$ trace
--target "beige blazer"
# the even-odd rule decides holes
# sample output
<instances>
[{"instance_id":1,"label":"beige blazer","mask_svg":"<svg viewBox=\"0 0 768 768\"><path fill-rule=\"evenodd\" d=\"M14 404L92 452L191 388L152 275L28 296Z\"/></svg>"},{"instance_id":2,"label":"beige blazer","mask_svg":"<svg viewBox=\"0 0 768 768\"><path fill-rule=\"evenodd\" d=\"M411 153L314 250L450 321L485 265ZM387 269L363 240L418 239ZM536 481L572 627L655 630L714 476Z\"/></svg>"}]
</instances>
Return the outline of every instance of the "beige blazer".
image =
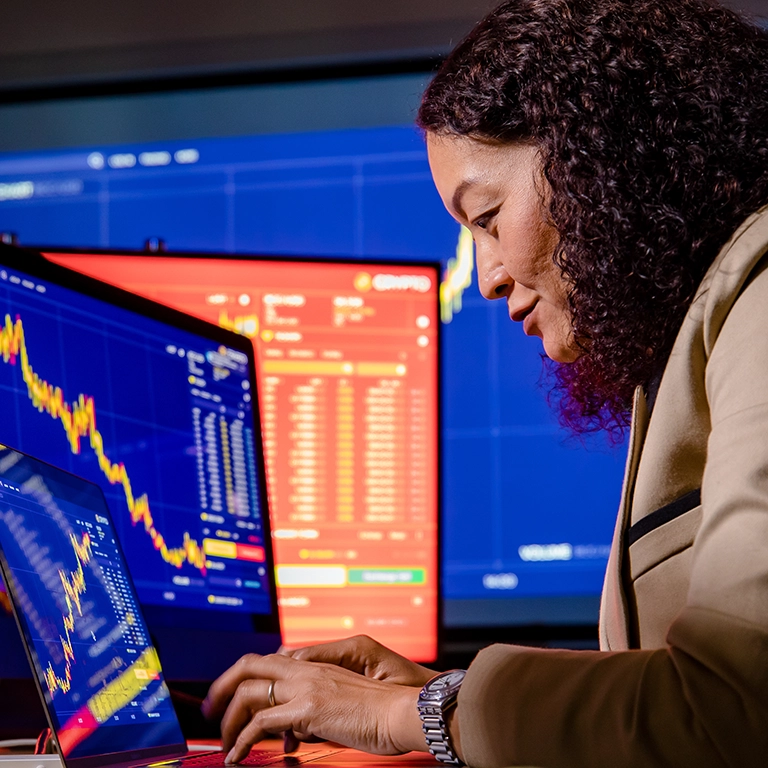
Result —
<instances>
[{"instance_id":1,"label":"beige blazer","mask_svg":"<svg viewBox=\"0 0 768 768\"><path fill-rule=\"evenodd\" d=\"M624 486L604 588L600 624L601 652L540 650L498 645L481 652L471 666L459 697L458 718L464 759L477 768L524 764L597 768L651 767L768 766L768 207L749 218L723 248L706 275L683 322L662 378L650 420L643 391L636 392Z\"/></svg>"}]
</instances>

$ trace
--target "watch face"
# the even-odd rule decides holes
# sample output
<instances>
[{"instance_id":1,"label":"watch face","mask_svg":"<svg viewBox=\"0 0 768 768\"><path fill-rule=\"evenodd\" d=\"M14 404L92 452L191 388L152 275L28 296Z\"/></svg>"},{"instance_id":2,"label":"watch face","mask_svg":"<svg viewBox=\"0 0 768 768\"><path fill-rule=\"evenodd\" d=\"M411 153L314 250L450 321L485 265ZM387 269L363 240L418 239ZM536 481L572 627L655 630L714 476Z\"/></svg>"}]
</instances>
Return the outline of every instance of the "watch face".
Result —
<instances>
[{"instance_id":1,"label":"watch face","mask_svg":"<svg viewBox=\"0 0 768 768\"><path fill-rule=\"evenodd\" d=\"M440 675L434 678L425 685L424 693L436 697L443 698L450 695L459 688L466 674L466 670L451 670Z\"/></svg>"}]
</instances>

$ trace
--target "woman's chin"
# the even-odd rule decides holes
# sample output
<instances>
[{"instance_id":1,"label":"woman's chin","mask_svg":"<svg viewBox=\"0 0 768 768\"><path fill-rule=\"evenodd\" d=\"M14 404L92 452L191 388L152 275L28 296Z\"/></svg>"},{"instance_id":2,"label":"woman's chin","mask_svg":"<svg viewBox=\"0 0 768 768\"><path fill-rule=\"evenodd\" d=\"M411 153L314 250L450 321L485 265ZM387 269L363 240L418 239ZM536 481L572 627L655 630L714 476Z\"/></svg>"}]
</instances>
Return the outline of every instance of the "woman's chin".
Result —
<instances>
[{"instance_id":1,"label":"woman's chin","mask_svg":"<svg viewBox=\"0 0 768 768\"><path fill-rule=\"evenodd\" d=\"M544 338L543 343L544 351L547 357L555 363L568 364L575 362L580 355L578 351L571 347L561 342L551 342Z\"/></svg>"}]
</instances>

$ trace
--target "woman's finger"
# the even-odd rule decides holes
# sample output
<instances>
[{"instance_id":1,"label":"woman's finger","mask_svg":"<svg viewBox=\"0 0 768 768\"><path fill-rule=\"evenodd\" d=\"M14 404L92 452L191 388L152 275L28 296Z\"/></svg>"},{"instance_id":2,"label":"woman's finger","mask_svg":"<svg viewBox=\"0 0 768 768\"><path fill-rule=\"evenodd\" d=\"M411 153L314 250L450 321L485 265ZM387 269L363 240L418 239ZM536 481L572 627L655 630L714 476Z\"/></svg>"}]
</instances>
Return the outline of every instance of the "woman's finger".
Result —
<instances>
[{"instance_id":1,"label":"woman's finger","mask_svg":"<svg viewBox=\"0 0 768 768\"><path fill-rule=\"evenodd\" d=\"M296 660L330 664L373 679L386 680L402 685L421 686L435 675L435 672L412 662L365 635L356 636L333 642L297 648L286 647L281 649L281 653Z\"/></svg>"},{"instance_id":2,"label":"woman's finger","mask_svg":"<svg viewBox=\"0 0 768 768\"><path fill-rule=\"evenodd\" d=\"M204 700L201 709L205 717L212 718L220 716L226 708L241 682L254 676L253 671L260 656L256 654L247 654L239 659L235 664L230 667L212 683Z\"/></svg>"},{"instance_id":3,"label":"woman's finger","mask_svg":"<svg viewBox=\"0 0 768 768\"><path fill-rule=\"evenodd\" d=\"M287 704L268 709L261 710L255 714L240 732L226 758L227 762L239 762L247 756L252 746L263 739L276 734L291 731L291 726L296 718L295 709L291 704ZM223 741L225 751L230 744Z\"/></svg>"},{"instance_id":4,"label":"woman's finger","mask_svg":"<svg viewBox=\"0 0 768 768\"><path fill-rule=\"evenodd\" d=\"M238 763L246 757L254 744L271 735L261 725L258 712L238 735L236 740L226 756L226 763ZM227 746L222 746L226 750Z\"/></svg>"},{"instance_id":5,"label":"woman's finger","mask_svg":"<svg viewBox=\"0 0 768 768\"><path fill-rule=\"evenodd\" d=\"M252 678L266 680L275 680L283 678L289 671L289 667L293 662L289 657L276 655L262 656L255 654L248 654L242 658L220 676L211 686L207 696L202 705L203 714L209 718L214 718L222 715L241 683Z\"/></svg>"},{"instance_id":6,"label":"woman's finger","mask_svg":"<svg viewBox=\"0 0 768 768\"><path fill-rule=\"evenodd\" d=\"M221 731L223 748L226 750L234 744L237 736L251 719L256 712L269 706L268 701L268 694L271 681L256 679L244 681L239 685L228 706L221 721Z\"/></svg>"},{"instance_id":7,"label":"woman's finger","mask_svg":"<svg viewBox=\"0 0 768 768\"><path fill-rule=\"evenodd\" d=\"M291 753L296 751L300 744L300 739L292 729L287 729L283 735L283 751L287 753Z\"/></svg>"},{"instance_id":8,"label":"woman's finger","mask_svg":"<svg viewBox=\"0 0 768 768\"><path fill-rule=\"evenodd\" d=\"M286 654L297 660L327 663L333 664L350 670L360 674L364 674L368 660L366 656L367 645L363 641L369 638L354 637L332 642L299 648L287 649Z\"/></svg>"}]
</instances>

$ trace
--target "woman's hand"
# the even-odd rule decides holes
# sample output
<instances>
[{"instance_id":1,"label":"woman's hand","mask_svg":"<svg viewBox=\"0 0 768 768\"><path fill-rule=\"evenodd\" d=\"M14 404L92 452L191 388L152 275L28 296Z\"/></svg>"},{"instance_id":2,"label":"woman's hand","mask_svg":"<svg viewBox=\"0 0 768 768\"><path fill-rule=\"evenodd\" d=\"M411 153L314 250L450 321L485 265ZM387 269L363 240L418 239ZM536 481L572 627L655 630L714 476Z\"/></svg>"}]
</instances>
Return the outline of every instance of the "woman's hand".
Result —
<instances>
[{"instance_id":1,"label":"woman's hand","mask_svg":"<svg viewBox=\"0 0 768 768\"><path fill-rule=\"evenodd\" d=\"M244 657L214 682L203 705L203 713L210 718L223 716L221 726L223 746L229 762L237 762L245 757L253 744L269 736L291 731L302 741L317 739L328 740L376 754L393 754L426 749L416 705L419 688L373 679L333 664L303 661L284 655L260 656L253 654ZM268 695L271 681L276 681L273 690L275 706L269 706Z\"/></svg>"},{"instance_id":2,"label":"woman's hand","mask_svg":"<svg viewBox=\"0 0 768 768\"><path fill-rule=\"evenodd\" d=\"M339 641L299 648L282 647L277 653L302 661L320 662L335 665L372 679L390 682L399 685L421 687L438 673L413 662L394 652L367 636L360 635Z\"/></svg>"}]
</instances>

